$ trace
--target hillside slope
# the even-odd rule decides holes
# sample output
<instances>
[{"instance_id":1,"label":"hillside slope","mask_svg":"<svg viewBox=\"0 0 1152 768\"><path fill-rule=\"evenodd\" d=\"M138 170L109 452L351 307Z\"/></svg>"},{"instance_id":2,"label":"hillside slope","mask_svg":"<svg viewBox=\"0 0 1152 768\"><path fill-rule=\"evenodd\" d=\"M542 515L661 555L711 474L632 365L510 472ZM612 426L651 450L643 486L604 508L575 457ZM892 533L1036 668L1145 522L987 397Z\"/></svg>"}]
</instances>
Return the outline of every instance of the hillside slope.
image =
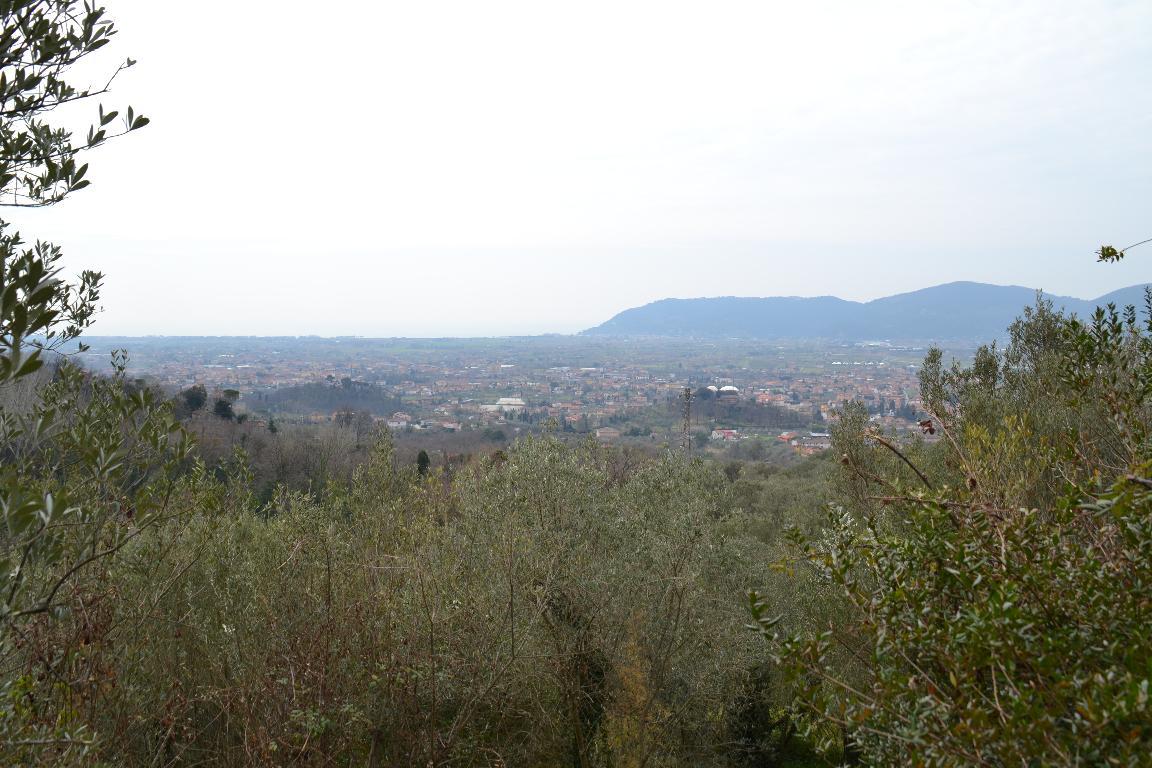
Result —
<instances>
[{"instance_id":1,"label":"hillside slope","mask_svg":"<svg viewBox=\"0 0 1152 768\"><path fill-rule=\"evenodd\" d=\"M1002 336L1009 323L1036 299L1037 290L1019 286L1002 286L972 282L954 282L865 302L853 302L829 296L807 298L795 297L666 299L623 311L601 325L581 332L586 335L751 338L833 339L840 340L913 339L983 340ZM1056 306L1085 317L1098 305L1107 303L1143 305L1144 285L1133 285L1091 300L1045 295Z\"/></svg>"}]
</instances>

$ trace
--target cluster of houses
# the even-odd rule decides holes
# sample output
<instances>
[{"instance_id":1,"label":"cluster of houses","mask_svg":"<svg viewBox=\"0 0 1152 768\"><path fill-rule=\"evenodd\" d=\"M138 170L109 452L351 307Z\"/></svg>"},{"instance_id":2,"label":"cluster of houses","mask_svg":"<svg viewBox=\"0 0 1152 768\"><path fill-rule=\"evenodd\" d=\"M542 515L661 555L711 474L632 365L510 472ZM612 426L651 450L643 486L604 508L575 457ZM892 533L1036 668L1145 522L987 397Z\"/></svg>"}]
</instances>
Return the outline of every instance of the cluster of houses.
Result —
<instances>
[{"instance_id":1,"label":"cluster of houses","mask_svg":"<svg viewBox=\"0 0 1152 768\"><path fill-rule=\"evenodd\" d=\"M805 456L814 454L831 448L831 437L829 433L823 432L815 432L787 431L781 433L777 439L793 448L796 453ZM746 439L748 436L735 429L713 429L710 436L713 441L730 442Z\"/></svg>"},{"instance_id":2,"label":"cluster of houses","mask_svg":"<svg viewBox=\"0 0 1152 768\"><path fill-rule=\"evenodd\" d=\"M150 347L138 362L162 383L185 387L194 380L213 388L233 387L245 397L292 384L345 381L376 387L404 409L378 419L394 430L462 430L500 427L511 422L541 425L551 421L610 442L667 421L669 411L690 381L708 385L693 389L697 396L721 403L752 403L790 410L799 417L784 423L817 425L835 419L838 408L847 400L863 402L881 430L903 433L915 426L915 412L919 410L918 384L909 351L849 347L757 349L754 355L729 358L708 347L698 356L680 349L590 349L560 341L555 348L533 343L520 348L445 344L398 348L386 341L350 340L252 341L221 349L218 342ZM781 434L780 440L801 454L826 449L831 440L819 431ZM710 436L719 444L753 437L774 440L777 435L740 427L740 421L717 423ZM326 404L313 413L287 414L291 417L320 424L333 418ZM578 364L556 365L569 358Z\"/></svg>"},{"instance_id":3,"label":"cluster of houses","mask_svg":"<svg viewBox=\"0 0 1152 768\"><path fill-rule=\"evenodd\" d=\"M462 424L458 421L439 419L415 419L409 414L402 412L397 412L384 419L377 421L383 421L390 430L397 431L425 431L423 430L454 432L460 431Z\"/></svg>"},{"instance_id":4,"label":"cluster of houses","mask_svg":"<svg viewBox=\"0 0 1152 768\"><path fill-rule=\"evenodd\" d=\"M790 431L781 433L777 438L791 446L797 454L808 456L831 448L831 434L824 432L803 432Z\"/></svg>"}]
</instances>

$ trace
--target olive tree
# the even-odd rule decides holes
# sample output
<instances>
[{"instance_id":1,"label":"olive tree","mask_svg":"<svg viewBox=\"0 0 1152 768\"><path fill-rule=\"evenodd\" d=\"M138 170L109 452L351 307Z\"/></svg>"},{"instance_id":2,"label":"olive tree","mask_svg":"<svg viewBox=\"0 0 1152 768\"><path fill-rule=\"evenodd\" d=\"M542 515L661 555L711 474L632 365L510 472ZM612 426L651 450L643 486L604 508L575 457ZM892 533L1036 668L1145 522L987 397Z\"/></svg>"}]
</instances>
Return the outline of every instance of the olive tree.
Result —
<instances>
[{"instance_id":1,"label":"olive tree","mask_svg":"<svg viewBox=\"0 0 1152 768\"><path fill-rule=\"evenodd\" d=\"M101 87L78 87L69 78L76 64L108 44L116 31L103 9L69 0L10 0L0 3L0 207L41 207L55 204L89 184L84 154L109 140L145 126L149 121L129 107L121 122L118 111L97 107L97 120L79 141L71 129L51 121L60 106L106 94L119 74L134 63L130 58L115 68ZM82 335L97 311L102 274L85 270L74 283L61 278L61 249L44 241L25 248L20 234L7 232L8 224L0 218L0 387L24 378L44 366L45 354ZM66 510L51 492L30 481L30 473L42 473L51 465L28 458L62 429L65 413L58 404L45 399L29 419L0 409L0 445L6 456L0 476L0 508L4 512L6 549L18 557L1 561L8 586L3 612L14 611L27 568L38 555L49 560L59 555L53 547L39 546ZM95 459L100 471L109 472L122 462L119 445L108 444ZM128 406L138 411L152 407L145 396ZM80 384L73 375L65 379L75 387Z\"/></svg>"},{"instance_id":2,"label":"olive tree","mask_svg":"<svg viewBox=\"0 0 1152 768\"><path fill-rule=\"evenodd\" d=\"M152 392L134 387L124 378L125 358L115 355L112 377L94 379L58 354L89 327L98 308L102 274L86 270L71 282L62 276L61 249L45 241L29 245L0 218L0 388L19 385L50 361L58 363L47 384L19 409L0 408L0 658L10 673L0 691L0 745L5 763L63 762L81 753L89 739L69 723L54 698L64 694L53 680L68 663L69 652L54 652L36 669L13 670L14 651L35 621L67 611L79 597L76 581L164 517L187 443L167 407ZM96 119L82 138L56 120L63 105L90 100L108 92L117 76L134 62L127 60L113 68L101 85L83 88L72 81L76 65L109 43L116 31L102 8L67 0L7 0L0 5L0 207L42 207L56 204L89 184L85 154L112 139L145 126L148 120L129 107L124 114L95 105Z\"/></svg>"},{"instance_id":3,"label":"olive tree","mask_svg":"<svg viewBox=\"0 0 1152 768\"><path fill-rule=\"evenodd\" d=\"M935 468L895 473L868 453L913 465L900 447L876 434L841 449L848 469L858 478L856 501L834 511L829 531L819 537L796 535L795 566L811 573L849 608L835 621L788 629L768 595L751 595L755 626L769 638L773 654L792 678L800 705L823 721L837 723L874 765L915 761L920 765L1144 765L1152 745L1148 627L1152 621L1152 320L1151 291L1142 318L1135 308L1100 307L1090 319L1067 318L1042 305L1012 327L1012 344L1003 352L985 348L970 367L945 371L936 352L926 362L922 388L933 417L927 426L942 433Z\"/></svg>"}]
</instances>

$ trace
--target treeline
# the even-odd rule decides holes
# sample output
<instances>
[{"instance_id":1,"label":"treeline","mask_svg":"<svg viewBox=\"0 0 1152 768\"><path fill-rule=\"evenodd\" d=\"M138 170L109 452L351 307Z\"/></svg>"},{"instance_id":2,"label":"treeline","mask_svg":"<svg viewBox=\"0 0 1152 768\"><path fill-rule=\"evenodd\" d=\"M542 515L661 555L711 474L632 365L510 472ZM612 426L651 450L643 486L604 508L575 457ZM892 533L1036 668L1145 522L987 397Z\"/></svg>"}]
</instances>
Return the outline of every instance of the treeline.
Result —
<instances>
[{"instance_id":1,"label":"treeline","mask_svg":"<svg viewBox=\"0 0 1152 768\"><path fill-rule=\"evenodd\" d=\"M278 488L304 493L322 500L331 488L341 486L350 481L355 470L371 456L372 447L385 429L367 412L338 411L332 420L317 424L271 419L228 419L201 409L180 419L181 425L194 439L188 466L198 461L219 475L237 461L243 462L249 475L253 493L259 504L269 501ZM399 432L388 437L394 444L393 459L397 467L413 464L421 451L430 455L437 466L454 467L481 459L509 446L510 439L503 430L487 429L452 432Z\"/></svg>"},{"instance_id":2,"label":"treeline","mask_svg":"<svg viewBox=\"0 0 1152 768\"><path fill-rule=\"evenodd\" d=\"M366 382L357 382L348 377L330 382L317 382L283 387L267 391L253 393L245 396L245 404L251 411L266 411L289 414L333 413L339 410L365 411L379 417L385 417L403 409L402 401L389 390L380 385Z\"/></svg>"},{"instance_id":3,"label":"treeline","mask_svg":"<svg viewBox=\"0 0 1152 768\"><path fill-rule=\"evenodd\" d=\"M810 409L803 413L770 403L760 403L746 398L718 397L707 389L698 389L693 395L691 407L694 420L708 421L719 426L733 426L781 429L801 428L821 421L822 417L817 409ZM665 409L670 418L676 419L683 411L683 398L671 397L666 401Z\"/></svg>"}]
</instances>

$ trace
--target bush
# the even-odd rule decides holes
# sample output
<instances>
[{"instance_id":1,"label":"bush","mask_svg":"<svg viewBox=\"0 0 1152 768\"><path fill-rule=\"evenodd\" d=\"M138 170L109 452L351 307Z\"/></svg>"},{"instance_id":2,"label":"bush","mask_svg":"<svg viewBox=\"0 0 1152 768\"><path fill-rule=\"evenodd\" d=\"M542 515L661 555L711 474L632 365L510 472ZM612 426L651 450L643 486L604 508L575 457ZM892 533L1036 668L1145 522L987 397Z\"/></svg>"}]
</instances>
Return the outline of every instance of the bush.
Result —
<instances>
[{"instance_id":1,"label":"bush","mask_svg":"<svg viewBox=\"0 0 1152 768\"><path fill-rule=\"evenodd\" d=\"M924 388L944 438L928 472L891 472L892 462L905 463L898 447L867 434L841 435L838 447L862 490L859 504L833 512L830 532L818 538L796 534L799 564L835 590L847 608L844 622L784 631L766 598L753 596L753 613L807 710L846 729L871 762L890 765L914 757L923 765L1137 765L1152 752L1152 723L1148 694L1152 645L1152 459L1148 425L1152 423L1152 314L1140 325L1133 310L1101 309L1089 324L1060 317L1042 305L1013 328L1013 342L1004 353L983 349L971 368L942 373L937 352L927 360Z\"/></svg>"},{"instance_id":2,"label":"bush","mask_svg":"<svg viewBox=\"0 0 1152 768\"><path fill-rule=\"evenodd\" d=\"M72 610L36 626L37 646L19 653L36 719L66 712L87 735L96 756L111 763L319 764L333 762L385 765L441 764L485 754L514 765L719 765L729 752L727 714L749 669L763 661L763 648L741 626L738 593L749 581L762 582L745 542L719 532L728 502L723 474L673 457L618 473L609 448L588 444L570 448L554 439L521 441L499 462L479 462L459 472L451 484L421 482L415 465L395 466L386 432L368 461L323 500L282 489L263 509L257 506L242 461L220 480L202 468L187 475L170 497L181 514L135 539L99 576L68 597ZM37 672L39 653L86 634L83 650L70 652L68 663L99 670L65 692Z\"/></svg>"}]
</instances>

